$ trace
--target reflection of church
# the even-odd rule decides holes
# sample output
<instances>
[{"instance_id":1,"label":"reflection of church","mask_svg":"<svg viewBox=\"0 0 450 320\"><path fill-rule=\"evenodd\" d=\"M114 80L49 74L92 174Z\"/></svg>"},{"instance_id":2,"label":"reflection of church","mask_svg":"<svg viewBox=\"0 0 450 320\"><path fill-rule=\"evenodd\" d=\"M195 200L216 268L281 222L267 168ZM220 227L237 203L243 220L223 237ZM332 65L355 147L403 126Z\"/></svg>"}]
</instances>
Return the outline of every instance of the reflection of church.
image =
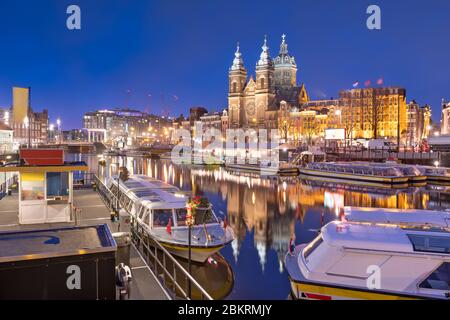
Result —
<instances>
[{"instance_id":1,"label":"reflection of church","mask_svg":"<svg viewBox=\"0 0 450 320\"><path fill-rule=\"evenodd\" d=\"M281 213L279 202L284 200L278 198L278 193L273 188L269 187L253 186L250 189L247 185L235 184L229 184L227 198L227 208L230 225L235 232L236 238L232 245L235 259L237 262L239 255L240 247L245 239L247 232L254 232L254 246L257 251L261 267L264 272L267 261L268 250L272 249L276 251L280 266L280 271L282 271L282 264L284 260L284 256L288 250L289 241L294 230L295 216L292 210Z\"/></svg>"},{"instance_id":2,"label":"reflection of church","mask_svg":"<svg viewBox=\"0 0 450 320\"><path fill-rule=\"evenodd\" d=\"M270 56L266 38L265 40L260 58L256 65L256 78L251 77L247 81L247 71L244 64L240 50L239 45L235 54L235 59L229 71L229 96L228 100L229 120L229 124L230 128L258 128L275 129L279 127L278 120L281 112L300 107L304 103L308 101L308 96L304 85L297 86L297 65L294 57L288 53L288 46L285 39L285 35L283 35L279 55L273 59Z\"/></svg>"}]
</instances>

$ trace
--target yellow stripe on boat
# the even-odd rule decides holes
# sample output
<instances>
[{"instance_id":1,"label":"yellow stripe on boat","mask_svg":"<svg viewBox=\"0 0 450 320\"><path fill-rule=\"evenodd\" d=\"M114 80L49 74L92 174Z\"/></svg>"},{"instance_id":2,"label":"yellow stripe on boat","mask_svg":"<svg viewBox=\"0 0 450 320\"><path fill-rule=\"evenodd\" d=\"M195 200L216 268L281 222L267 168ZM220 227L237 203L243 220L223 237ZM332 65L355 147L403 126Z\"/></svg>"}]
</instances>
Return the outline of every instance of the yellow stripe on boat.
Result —
<instances>
[{"instance_id":1,"label":"yellow stripe on boat","mask_svg":"<svg viewBox=\"0 0 450 320\"><path fill-rule=\"evenodd\" d=\"M217 251L223 248L225 245L218 246L212 247L197 247L193 245L191 248L192 251L201 252L208 252ZM189 249L189 247L187 246L183 246L171 245L164 243L162 243L160 244L167 248L179 250L184 251L188 251Z\"/></svg>"},{"instance_id":2,"label":"yellow stripe on boat","mask_svg":"<svg viewBox=\"0 0 450 320\"><path fill-rule=\"evenodd\" d=\"M386 294L367 291L363 291L330 287L319 285L304 284L293 282L292 285L295 286L295 293L301 292L306 293L322 295L333 297L338 297L350 299L375 300L418 300L421 298L417 298L391 294Z\"/></svg>"}]
</instances>

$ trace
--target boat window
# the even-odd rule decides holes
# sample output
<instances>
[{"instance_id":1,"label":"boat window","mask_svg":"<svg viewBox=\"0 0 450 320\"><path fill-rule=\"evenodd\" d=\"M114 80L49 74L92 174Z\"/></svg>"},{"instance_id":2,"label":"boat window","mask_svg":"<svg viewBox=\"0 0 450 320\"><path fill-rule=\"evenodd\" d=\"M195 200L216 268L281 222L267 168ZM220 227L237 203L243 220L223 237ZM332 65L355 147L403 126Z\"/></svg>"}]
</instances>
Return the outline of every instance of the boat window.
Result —
<instances>
[{"instance_id":1,"label":"boat window","mask_svg":"<svg viewBox=\"0 0 450 320\"><path fill-rule=\"evenodd\" d=\"M421 288L443 290L447 291L450 290L450 262L445 262L437 269L426 279L418 286Z\"/></svg>"},{"instance_id":2,"label":"boat window","mask_svg":"<svg viewBox=\"0 0 450 320\"><path fill-rule=\"evenodd\" d=\"M309 245L305 248L304 255L305 260L319 245L323 243L323 239L321 235L320 235Z\"/></svg>"},{"instance_id":3,"label":"boat window","mask_svg":"<svg viewBox=\"0 0 450 320\"><path fill-rule=\"evenodd\" d=\"M195 211L195 216L194 214L195 221L195 225L199 225L212 223L216 223L218 221L217 220L211 208L197 208Z\"/></svg>"},{"instance_id":4,"label":"boat window","mask_svg":"<svg viewBox=\"0 0 450 320\"><path fill-rule=\"evenodd\" d=\"M177 220L177 225L180 226L184 226L186 221L187 209L183 208L179 209L175 209L175 212Z\"/></svg>"},{"instance_id":5,"label":"boat window","mask_svg":"<svg viewBox=\"0 0 450 320\"><path fill-rule=\"evenodd\" d=\"M439 253L450 254L450 237L446 237L431 235L419 235L407 234L414 248L414 251L423 252L428 252Z\"/></svg>"},{"instance_id":6,"label":"boat window","mask_svg":"<svg viewBox=\"0 0 450 320\"><path fill-rule=\"evenodd\" d=\"M172 209L162 209L158 210L154 210L153 216L154 214L153 226L156 227L165 227L168 225L169 221L173 216L171 215L173 214Z\"/></svg>"}]
</instances>

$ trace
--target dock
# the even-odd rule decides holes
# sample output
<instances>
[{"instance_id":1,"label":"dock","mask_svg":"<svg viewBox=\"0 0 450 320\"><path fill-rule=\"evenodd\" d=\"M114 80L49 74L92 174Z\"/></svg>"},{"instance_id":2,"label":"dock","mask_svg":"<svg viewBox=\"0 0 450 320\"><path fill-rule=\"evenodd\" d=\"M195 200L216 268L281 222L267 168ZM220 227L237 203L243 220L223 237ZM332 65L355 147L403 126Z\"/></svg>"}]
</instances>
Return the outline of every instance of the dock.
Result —
<instances>
[{"instance_id":1,"label":"dock","mask_svg":"<svg viewBox=\"0 0 450 320\"><path fill-rule=\"evenodd\" d=\"M161 284L143 257L132 244L131 249L130 257L133 280L131 284L131 293L130 300L168 300L172 299L170 294ZM74 206L81 209L78 225L83 226L87 225L108 224L112 232L118 232L118 224L111 222L109 210L105 206L98 193L90 189L74 190ZM17 192L13 192L11 196L5 196L0 202L0 231L49 229L48 228L73 226L74 223L40 224L38 225L20 225L18 217L19 201ZM122 226L120 231L127 231Z\"/></svg>"}]
</instances>

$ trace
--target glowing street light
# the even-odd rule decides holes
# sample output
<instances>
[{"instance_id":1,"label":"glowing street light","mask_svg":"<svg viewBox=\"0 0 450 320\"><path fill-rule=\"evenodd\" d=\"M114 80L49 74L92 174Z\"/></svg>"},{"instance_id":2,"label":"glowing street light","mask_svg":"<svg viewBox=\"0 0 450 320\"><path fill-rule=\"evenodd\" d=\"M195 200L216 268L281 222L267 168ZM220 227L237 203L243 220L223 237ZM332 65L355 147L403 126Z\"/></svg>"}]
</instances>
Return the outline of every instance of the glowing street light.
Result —
<instances>
[{"instance_id":1,"label":"glowing street light","mask_svg":"<svg viewBox=\"0 0 450 320\"><path fill-rule=\"evenodd\" d=\"M438 168L440 164L440 162L439 161L435 161L434 164L436 168Z\"/></svg>"}]
</instances>

